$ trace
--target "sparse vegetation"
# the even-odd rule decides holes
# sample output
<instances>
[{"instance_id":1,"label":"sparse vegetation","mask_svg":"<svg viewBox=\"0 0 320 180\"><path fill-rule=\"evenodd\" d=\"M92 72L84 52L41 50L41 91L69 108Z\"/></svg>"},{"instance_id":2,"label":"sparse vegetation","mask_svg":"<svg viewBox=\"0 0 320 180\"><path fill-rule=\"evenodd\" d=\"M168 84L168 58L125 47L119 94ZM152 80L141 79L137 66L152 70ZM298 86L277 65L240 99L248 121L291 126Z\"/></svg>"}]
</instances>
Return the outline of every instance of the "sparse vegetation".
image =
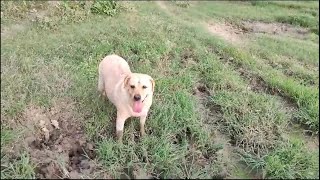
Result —
<instances>
[{"instance_id":1,"label":"sparse vegetation","mask_svg":"<svg viewBox=\"0 0 320 180\"><path fill-rule=\"evenodd\" d=\"M1 174L1 178L207 178L319 178L318 145L309 139L318 138L319 120L319 77L318 2L264 2L260 1L240 2L178 2L56 1L41 2L29 1L1 1ZM103 57L113 53L118 54L127 60L133 71L150 74L156 81L155 97L146 125L147 137L139 138L138 123L134 117L125 123L124 145L115 142L115 109L112 104L99 98L97 91L97 66ZM292 135L292 125L298 126L299 138ZM253 28L264 26L258 30Z\"/></svg>"},{"instance_id":2,"label":"sparse vegetation","mask_svg":"<svg viewBox=\"0 0 320 180\"><path fill-rule=\"evenodd\" d=\"M91 9L92 13L101 14L105 14L110 16L114 16L118 11L119 8L118 5L116 1L94 1L94 3L92 5Z\"/></svg>"}]
</instances>

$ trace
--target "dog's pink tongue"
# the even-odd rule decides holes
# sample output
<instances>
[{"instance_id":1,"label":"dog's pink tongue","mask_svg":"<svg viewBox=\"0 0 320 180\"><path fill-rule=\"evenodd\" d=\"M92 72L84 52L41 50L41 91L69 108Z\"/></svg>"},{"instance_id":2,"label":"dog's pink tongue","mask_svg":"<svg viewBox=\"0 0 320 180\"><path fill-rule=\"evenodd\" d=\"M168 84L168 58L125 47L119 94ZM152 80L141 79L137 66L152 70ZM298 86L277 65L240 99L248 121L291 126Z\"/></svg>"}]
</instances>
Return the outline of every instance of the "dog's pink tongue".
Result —
<instances>
[{"instance_id":1,"label":"dog's pink tongue","mask_svg":"<svg viewBox=\"0 0 320 180\"><path fill-rule=\"evenodd\" d=\"M140 101L136 101L134 102L133 111L139 113L142 111L142 102Z\"/></svg>"}]
</instances>

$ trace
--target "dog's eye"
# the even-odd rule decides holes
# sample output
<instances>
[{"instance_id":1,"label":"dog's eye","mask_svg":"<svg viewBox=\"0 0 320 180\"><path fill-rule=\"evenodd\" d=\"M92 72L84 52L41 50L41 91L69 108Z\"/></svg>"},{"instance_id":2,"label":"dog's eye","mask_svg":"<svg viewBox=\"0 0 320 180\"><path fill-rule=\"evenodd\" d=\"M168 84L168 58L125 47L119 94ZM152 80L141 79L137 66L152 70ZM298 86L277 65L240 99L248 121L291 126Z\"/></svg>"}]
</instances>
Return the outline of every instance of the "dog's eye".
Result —
<instances>
[{"instance_id":1,"label":"dog's eye","mask_svg":"<svg viewBox=\"0 0 320 180\"><path fill-rule=\"evenodd\" d=\"M133 85L129 86L133 89L136 87Z\"/></svg>"},{"instance_id":2,"label":"dog's eye","mask_svg":"<svg viewBox=\"0 0 320 180\"><path fill-rule=\"evenodd\" d=\"M148 88L146 86L142 86L143 90L144 89Z\"/></svg>"}]
</instances>

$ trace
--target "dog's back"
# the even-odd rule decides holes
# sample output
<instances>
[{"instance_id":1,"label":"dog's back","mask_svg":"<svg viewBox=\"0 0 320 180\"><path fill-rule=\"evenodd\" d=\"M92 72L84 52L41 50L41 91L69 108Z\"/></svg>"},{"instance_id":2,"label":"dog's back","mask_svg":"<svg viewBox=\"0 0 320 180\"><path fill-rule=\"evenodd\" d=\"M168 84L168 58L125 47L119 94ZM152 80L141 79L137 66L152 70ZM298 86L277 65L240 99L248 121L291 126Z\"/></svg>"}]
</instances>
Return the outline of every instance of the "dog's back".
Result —
<instances>
[{"instance_id":1,"label":"dog's back","mask_svg":"<svg viewBox=\"0 0 320 180\"><path fill-rule=\"evenodd\" d=\"M104 91L108 94L112 93L112 92L117 84L123 79L124 75L132 73L128 64L124 59L117 55L108 55L100 62L99 67L99 83L98 88L100 91Z\"/></svg>"}]
</instances>

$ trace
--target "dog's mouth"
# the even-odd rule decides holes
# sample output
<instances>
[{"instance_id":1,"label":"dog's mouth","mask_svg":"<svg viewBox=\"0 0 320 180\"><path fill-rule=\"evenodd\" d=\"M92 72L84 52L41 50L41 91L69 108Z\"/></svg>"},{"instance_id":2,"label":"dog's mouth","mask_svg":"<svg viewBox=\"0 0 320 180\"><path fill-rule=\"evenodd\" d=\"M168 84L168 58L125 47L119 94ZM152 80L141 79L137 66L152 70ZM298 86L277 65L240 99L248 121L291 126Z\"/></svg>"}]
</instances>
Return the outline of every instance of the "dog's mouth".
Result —
<instances>
[{"instance_id":1,"label":"dog's mouth","mask_svg":"<svg viewBox=\"0 0 320 180\"><path fill-rule=\"evenodd\" d=\"M141 101L142 100L136 101L134 101L133 107L133 111L137 113L140 113L141 112L143 107L143 103L147 97L149 95L145 95L147 96Z\"/></svg>"}]
</instances>

